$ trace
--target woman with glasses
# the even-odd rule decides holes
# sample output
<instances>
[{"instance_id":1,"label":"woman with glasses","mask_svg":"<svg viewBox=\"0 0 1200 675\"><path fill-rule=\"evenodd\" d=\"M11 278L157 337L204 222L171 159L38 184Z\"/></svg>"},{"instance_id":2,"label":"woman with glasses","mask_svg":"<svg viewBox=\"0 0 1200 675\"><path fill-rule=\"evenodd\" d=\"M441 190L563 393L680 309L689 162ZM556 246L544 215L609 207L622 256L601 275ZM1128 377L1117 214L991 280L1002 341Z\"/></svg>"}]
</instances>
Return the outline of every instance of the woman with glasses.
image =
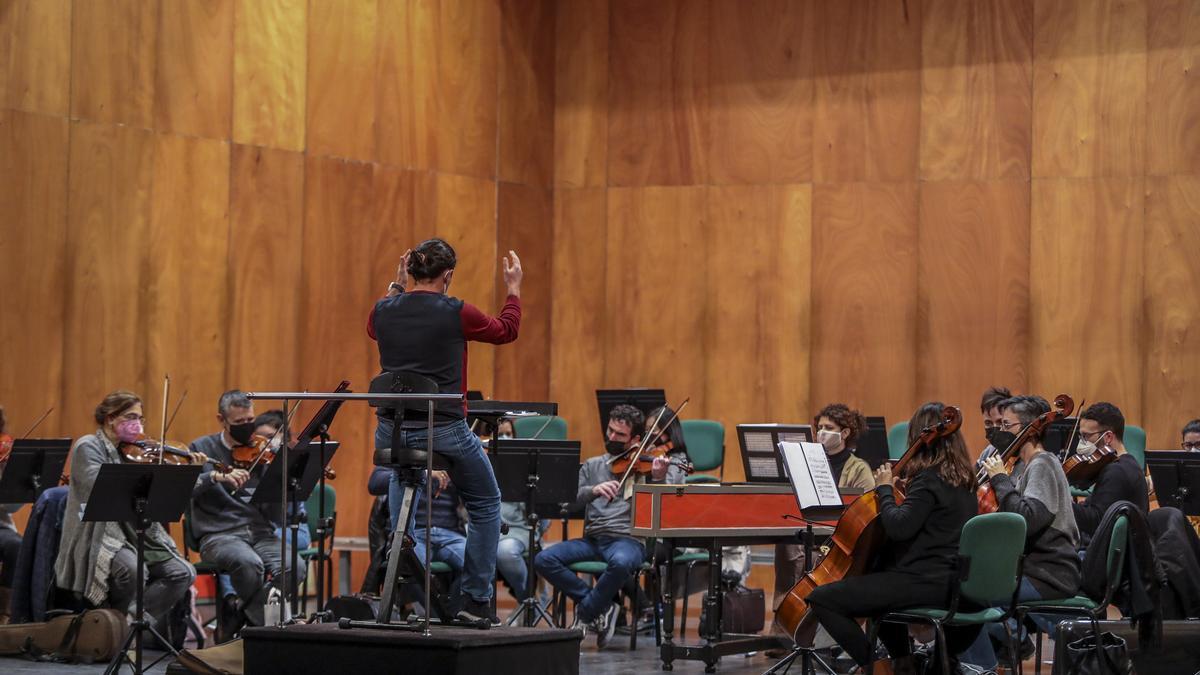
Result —
<instances>
[{"instance_id":1,"label":"woman with glasses","mask_svg":"<svg viewBox=\"0 0 1200 675\"><path fill-rule=\"evenodd\" d=\"M143 406L140 397L130 391L115 391L104 398L93 413L98 427L95 432L78 439L71 454L70 489L63 521L62 538L55 566L58 587L79 595L89 607L105 606L132 613L136 590L135 534L130 524L113 522L83 522L82 515L102 465L122 462L119 445L139 439L144 428ZM160 635L170 609L191 588L195 575L194 568L181 556L166 529L160 523L152 523L146 531L145 560L148 573L145 580L144 609L157 625Z\"/></svg>"}]
</instances>

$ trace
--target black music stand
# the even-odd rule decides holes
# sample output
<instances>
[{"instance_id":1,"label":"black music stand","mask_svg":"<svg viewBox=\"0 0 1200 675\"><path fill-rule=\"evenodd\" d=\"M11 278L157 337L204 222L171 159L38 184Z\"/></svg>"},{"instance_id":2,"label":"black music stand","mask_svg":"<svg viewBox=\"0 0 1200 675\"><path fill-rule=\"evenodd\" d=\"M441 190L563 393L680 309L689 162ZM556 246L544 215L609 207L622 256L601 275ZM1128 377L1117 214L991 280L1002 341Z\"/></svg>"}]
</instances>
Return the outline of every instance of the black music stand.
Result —
<instances>
[{"instance_id":1,"label":"black music stand","mask_svg":"<svg viewBox=\"0 0 1200 675\"><path fill-rule=\"evenodd\" d=\"M135 616L127 636L106 670L106 675L114 674L128 661L137 675L143 673L143 631L147 631L159 640L173 656L178 657L178 653L170 643L158 633L144 615L144 578L146 529L154 522L164 523L179 521L191 498L192 492L202 467L196 465L184 466L143 464L104 464L100 468L82 518L86 522L119 522L131 524L136 532L136 567ZM130 644L134 643L134 660L130 660L127 654Z\"/></svg>"},{"instance_id":2,"label":"black music stand","mask_svg":"<svg viewBox=\"0 0 1200 675\"><path fill-rule=\"evenodd\" d=\"M72 439L19 439L14 441L9 458L0 477L0 504L15 504L34 503L45 489L58 485L72 443Z\"/></svg>"},{"instance_id":3,"label":"black music stand","mask_svg":"<svg viewBox=\"0 0 1200 675\"><path fill-rule=\"evenodd\" d=\"M613 408L620 404L629 404L637 408L645 415L658 408L666 405L665 390L660 388L626 388L624 389L600 389L596 390L601 436L606 437L609 416Z\"/></svg>"},{"instance_id":4,"label":"black music stand","mask_svg":"<svg viewBox=\"0 0 1200 675\"><path fill-rule=\"evenodd\" d=\"M1154 451L1146 453L1145 459L1147 468L1150 472L1159 505L1177 508L1188 516L1200 516L1200 453L1181 451Z\"/></svg>"},{"instance_id":5,"label":"black music stand","mask_svg":"<svg viewBox=\"0 0 1200 675\"><path fill-rule=\"evenodd\" d=\"M343 401L326 401L297 437L297 449L309 448L314 437L318 442L317 458L319 462L318 531L314 533L317 537L318 558L317 573L317 591L316 614L322 612L327 592L326 584L332 581L325 578L325 535L332 527L334 519L325 517L325 468L331 460L337 448L337 443L330 440L328 431ZM293 562L295 559L296 526L293 525ZM293 608L296 601L293 596ZM342 381L348 386L349 381Z\"/></svg>"},{"instance_id":6,"label":"black music stand","mask_svg":"<svg viewBox=\"0 0 1200 675\"><path fill-rule=\"evenodd\" d=\"M501 439L495 441L490 458L503 501L525 501L525 520L529 531L526 551L528 571L526 597L505 623L510 627L523 615L525 627L533 627L543 618L551 628L555 624L547 611L539 604L536 596L537 576L533 564L539 519L537 511L545 505L573 502L576 496L580 456L580 441L523 439ZM544 486L538 487L543 480Z\"/></svg>"},{"instance_id":7,"label":"black music stand","mask_svg":"<svg viewBox=\"0 0 1200 675\"><path fill-rule=\"evenodd\" d=\"M889 460L889 453L887 441L887 429L885 417L879 416L867 416L865 431L858 441L857 446L854 450L854 454L868 463L873 471L881 465Z\"/></svg>"}]
</instances>

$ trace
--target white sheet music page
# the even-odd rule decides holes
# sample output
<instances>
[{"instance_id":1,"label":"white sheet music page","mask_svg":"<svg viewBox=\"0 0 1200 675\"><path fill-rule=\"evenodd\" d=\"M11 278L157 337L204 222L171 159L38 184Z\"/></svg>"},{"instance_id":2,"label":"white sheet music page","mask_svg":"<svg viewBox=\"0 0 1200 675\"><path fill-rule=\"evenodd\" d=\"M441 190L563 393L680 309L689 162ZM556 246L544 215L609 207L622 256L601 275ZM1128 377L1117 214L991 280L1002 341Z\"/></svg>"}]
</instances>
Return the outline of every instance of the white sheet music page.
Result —
<instances>
[{"instance_id":1,"label":"white sheet music page","mask_svg":"<svg viewBox=\"0 0 1200 675\"><path fill-rule=\"evenodd\" d=\"M802 509L817 506L840 506L842 501L823 447L818 443L798 442L780 442L779 446L790 475L790 479Z\"/></svg>"}]
</instances>

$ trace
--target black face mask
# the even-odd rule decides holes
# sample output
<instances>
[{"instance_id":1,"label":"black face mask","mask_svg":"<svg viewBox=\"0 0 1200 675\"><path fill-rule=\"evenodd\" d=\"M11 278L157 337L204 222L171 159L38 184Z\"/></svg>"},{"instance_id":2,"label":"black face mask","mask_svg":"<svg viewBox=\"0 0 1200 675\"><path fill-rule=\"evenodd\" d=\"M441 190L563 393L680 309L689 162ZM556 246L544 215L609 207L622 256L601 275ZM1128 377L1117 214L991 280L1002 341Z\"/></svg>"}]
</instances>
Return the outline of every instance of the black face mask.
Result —
<instances>
[{"instance_id":1,"label":"black face mask","mask_svg":"<svg viewBox=\"0 0 1200 675\"><path fill-rule=\"evenodd\" d=\"M994 447L996 447L995 434L1001 431L999 427L990 427L985 430L985 436L988 443Z\"/></svg>"},{"instance_id":2,"label":"black face mask","mask_svg":"<svg viewBox=\"0 0 1200 675\"><path fill-rule=\"evenodd\" d=\"M248 423L232 424L229 427L229 433L232 438L239 443L245 445L250 445L256 425L252 422L246 422Z\"/></svg>"},{"instance_id":3,"label":"black face mask","mask_svg":"<svg viewBox=\"0 0 1200 675\"><path fill-rule=\"evenodd\" d=\"M998 451L1003 452L1009 448L1016 439L1016 435L1011 432L996 428L991 435L990 439L993 445Z\"/></svg>"},{"instance_id":4,"label":"black face mask","mask_svg":"<svg viewBox=\"0 0 1200 675\"><path fill-rule=\"evenodd\" d=\"M620 441L610 440L605 442L605 447L608 453L612 455L622 455L626 450L625 443Z\"/></svg>"}]
</instances>

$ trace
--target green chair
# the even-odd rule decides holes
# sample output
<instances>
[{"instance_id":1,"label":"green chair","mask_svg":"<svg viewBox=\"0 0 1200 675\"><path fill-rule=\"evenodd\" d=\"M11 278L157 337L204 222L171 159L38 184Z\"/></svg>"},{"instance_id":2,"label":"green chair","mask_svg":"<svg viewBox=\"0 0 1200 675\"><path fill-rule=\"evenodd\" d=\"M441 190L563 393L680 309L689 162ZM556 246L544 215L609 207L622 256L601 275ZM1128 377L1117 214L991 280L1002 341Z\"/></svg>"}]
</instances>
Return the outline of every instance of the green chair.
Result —
<instances>
[{"instance_id":1,"label":"green chair","mask_svg":"<svg viewBox=\"0 0 1200 675\"><path fill-rule=\"evenodd\" d=\"M324 565L324 575L328 588L332 588L333 580L333 543L336 520L336 492L333 486L327 483L324 485L325 497L325 513L320 513L320 484L310 495L305 505L307 519L306 523L310 536L310 547L298 553L306 566L315 561L317 565ZM326 543L325 556L321 558L319 548L315 545L320 537L324 537ZM307 613L307 593L301 597L304 612ZM321 523L324 518L329 524L328 530L322 531ZM322 598L320 604L322 608L327 598Z\"/></svg>"},{"instance_id":2,"label":"green chair","mask_svg":"<svg viewBox=\"0 0 1200 675\"><path fill-rule=\"evenodd\" d=\"M1147 440L1146 432L1142 427L1134 425L1126 425L1124 432L1123 442L1127 452L1133 456L1138 462L1143 471L1145 470L1145 455Z\"/></svg>"},{"instance_id":3,"label":"green chair","mask_svg":"<svg viewBox=\"0 0 1200 675\"><path fill-rule=\"evenodd\" d=\"M723 425L718 421L694 419L696 420L683 420L681 424L688 457L696 472L719 470L719 476L695 473L686 478L686 483L719 483L723 477L723 464L725 452L725 431Z\"/></svg>"},{"instance_id":4,"label":"green chair","mask_svg":"<svg viewBox=\"0 0 1200 675\"><path fill-rule=\"evenodd\" d=\"M1091 620L1094 635L1100 634L1098 621L1107 616L1107 611L1120 584L1123 575L1128 546L1128 522L1126 516L1120 515L1114 522L1106 554L1106 583L1103 597L1097 600L1081 595L1066 599L1031 601L1022 602L1018 608L1018 614L1022 619L1030 613L1066 614L1085 617ZM1041 669L1041 638L1042 632L1039 627L1036 632L1035 647L1035 674L1040 675ZM1101 641L1097 641L1097 658L1103 658L1099 651L1102 647Z\"/></svg>"},{"instance_id":5,"label":"green chair","mask_svg":"<svg viewBox=\"0 0 1200 675\"><path fill-rule=\"evenodd\" d=\"M608 566L605 561L581 561L568 565L568 569L577 574L588 574L592 579L596 579L606 571ZM637 646L637 623L641 609L637 593L630 599L631 607L631 618L629 622L630 636L630 649L635 650ZM634 571L633 578L635 586L643 575L649 575L653 578L653 566L648 562L644 562L639 568ZM566 595L556 588L551 603L555 604L562 609L562 615L565 621L565 606L567 599ZM657 603L655 603L655 628L656 644L661 644L661 639L657 626L659 620ZM651 597L655 597L659 594L655 592ZM657 590L657 581L653 585Z\"/></svg>"},{"instance_id":6,"label":"green chair","mask_svg":"<svg viewBox=\"0 0 1200 675\"><path fill-rule=\"evenodd\" d=\"M894 460L899 460L908 448L908 432L909 422L905 421L894 424L889 429L887 438L888 444L889 459Z\"/></svg>"},{"instance_id":7,"label":"green chair","mask_svg":"<svg viewBox=\"0 0 1200 675\"><path fill-rule=\"evenodd\" d=\"M531 438L540 431L539 439L550 440L567 440L568 428L566 420L560 417L533 416L513 418L513 425L514 435L518 438Z\"/></svg>"},{"instance_id":8,"label":"green chair","mask_svg":"<svg viewBox=\"0 0 1200 675\"><path fill-rule=\"evenodd\" d=\"M975 625L1004 622L1011 656L1010 673L1019 673L1015 640L1007 625L1007 619L1017 616L1017 594L1021 577L1026 528L1025 519L1018 514L1001 512L976 516L967 522L962 531L956 563L957 573L949 605L945 608L914 608L891 612L869 622L869 643L875 645L879 623L887 622L931 624L935 629L936 647L942 661L942 672L950 672L948 648L944 632L945 627ZM972 612L958 611L961 599L988 609ZM873 663L865 671L873 673Z\"/></svg>"}]
</instances>

